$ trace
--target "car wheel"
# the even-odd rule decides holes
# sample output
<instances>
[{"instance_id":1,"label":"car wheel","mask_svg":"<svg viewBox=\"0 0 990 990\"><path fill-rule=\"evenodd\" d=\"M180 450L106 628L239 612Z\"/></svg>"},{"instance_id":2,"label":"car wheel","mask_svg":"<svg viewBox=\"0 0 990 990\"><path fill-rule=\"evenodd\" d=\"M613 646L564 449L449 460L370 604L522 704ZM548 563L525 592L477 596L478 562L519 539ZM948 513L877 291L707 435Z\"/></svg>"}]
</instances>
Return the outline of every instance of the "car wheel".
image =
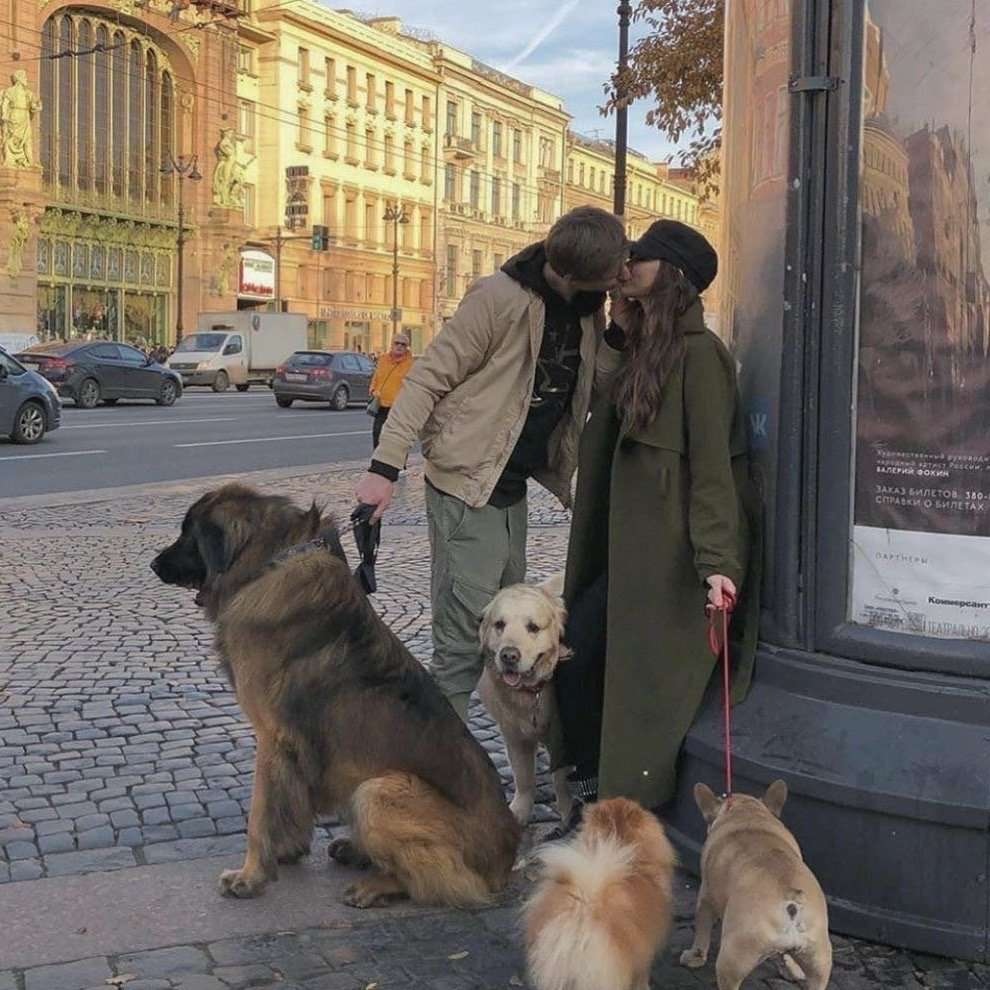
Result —
<instances>
[{"instance_id":1,"label":"car wheel","mask_svg":"<svg viewBox=\"0 0 990 990\"><path fill-rule=\"evenodd\" d=\"M93 409L99 404L101 396L101 390L99 384L95 379L88 378L83 381L79 387L76 398L76 405L84 409Z\"/></svg>"},{"instance_id":2,"label":"car wheel","mask_svg":"<svg viewBox=\"0 0 990 990\"><path fill-rule=\"evenodd\" d=\"M212 385L212 390L217 393L225 392L229 386L229 377L225 371L219 371Z\"/></svg>"},{"instance_id":3,"label":"car wheel","mask_svg":"<svg viewBox=\"0 0 990 990\"><path fill-rule=\"evenodd\" d=\"M244 384L240 384L236 385L237 392L247 392L251 386L248 382Z\"/></svg>"},{"instance_id":4,"label":"car wheel","mask_svg":"<svg viewBox=\"0 0 990 990\"><path fill-rule=\"evenodd\" d=\"M39 442L45 434L46 420L44 411L39 403L29 401L22 406L15 417L14 428L11 437L14 443L23 444L34 444Z\"/></svg>"},{"instance_id":5,"label":"car wheel","mask_svg":"<svg viewBox=\"0 0 990 990\"><path fill-rule=\"evenodd\" d=\"M161 406L172 406L175 402L178 394L178 390L175 382L171 379L165 379L162 383L159 396L156 400L156 403Z\"/></svg>"},{"instance_id":6,"label":"car wheel","mask_svg":"<svg viewBox=\"0 0 990 990\"><path fill-rule=\"evenodd\" d=\"M331 408L336 411L344 411L347 407L349 399L349 391L345 385L340 385L333 393L330 404Z\"/></svg>"},{"instance_id":7,"label":"car wheel","mask_svg":"<svg viewBox=\"0 0 990 990\"><path fill-rule=\"evenodd\" d=\"M279 408L288 408L292 406L294 400L290 398L276 397L276 403Z\"/></svg>"}]
</instances>

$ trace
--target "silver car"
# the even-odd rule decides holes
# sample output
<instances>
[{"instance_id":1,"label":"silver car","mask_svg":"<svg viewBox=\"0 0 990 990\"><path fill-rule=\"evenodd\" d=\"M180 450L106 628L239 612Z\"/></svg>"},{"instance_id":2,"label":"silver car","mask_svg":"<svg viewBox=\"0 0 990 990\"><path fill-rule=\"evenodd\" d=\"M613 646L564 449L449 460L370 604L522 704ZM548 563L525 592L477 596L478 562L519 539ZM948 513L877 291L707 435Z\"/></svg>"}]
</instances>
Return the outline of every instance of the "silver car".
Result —
<instances>
[{"instance_id":1,"label":"silver car","mask_svg":"<svg viewBox=\"0 0 990 990\"><path fill-rule=\"evenodd\" d=\"M55 388L41 375L25 367L0 347L0 433L7 433L15 443L32 444L39 442L47 431L58 429L61 419L61 402Z\"/></svg>"},{"instance_id":2,"label":"silver car","mask_svg":"<svg viewBox=\"0 0 990 990\"><path fill-rule=\"evenodd\" d=\"M367 403L370 398L370 384L374 369L374 363L362 353L347 351L336 352L309 350L294 352L276 371L272 386L279 408L288 408L297 400L312 402L328 402L333 410L345 410L350 403Z\"/></svg>"}]
</instances>

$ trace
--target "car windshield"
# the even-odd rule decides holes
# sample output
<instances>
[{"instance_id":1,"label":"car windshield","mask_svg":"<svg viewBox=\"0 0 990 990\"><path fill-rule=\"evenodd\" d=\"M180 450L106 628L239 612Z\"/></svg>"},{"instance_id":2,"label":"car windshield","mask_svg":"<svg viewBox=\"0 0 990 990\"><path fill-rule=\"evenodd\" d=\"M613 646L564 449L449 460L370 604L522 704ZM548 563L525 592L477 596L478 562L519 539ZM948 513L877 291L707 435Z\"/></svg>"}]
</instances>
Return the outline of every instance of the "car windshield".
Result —
<instances>
[{"instance_id":1,"label":"car windshield","mask_svg":"<svg viewBox=\"0 0 990 990\"><path fill-rule=\"evenodd\" d=\"M296 367L325 367L331 364L333 355L325 353L297 352L291 356L288 363Z\"/></svg>"},{"instance_id":2,"label":"car windshield","mask_svg":"<svg viewBox=\"0 0 990 990\"><path fill-rule=\"evenodd\" d=\"M175 353L200 352L214 352L220 349L227 338L227 333L197 333L184 337L175 350Z\"/></svg>"}]
</instances>

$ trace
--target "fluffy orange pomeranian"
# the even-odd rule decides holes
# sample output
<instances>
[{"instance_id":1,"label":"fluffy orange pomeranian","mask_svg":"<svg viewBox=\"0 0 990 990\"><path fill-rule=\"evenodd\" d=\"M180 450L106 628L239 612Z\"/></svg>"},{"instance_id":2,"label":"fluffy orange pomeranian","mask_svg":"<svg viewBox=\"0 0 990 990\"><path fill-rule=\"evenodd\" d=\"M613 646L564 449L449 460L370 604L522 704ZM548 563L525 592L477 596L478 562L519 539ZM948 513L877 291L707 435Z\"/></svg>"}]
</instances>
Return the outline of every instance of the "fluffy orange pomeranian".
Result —
<instances>
[{"instance_id":1,"label":"fluffy orange pomeranian","mask_svg":"<svg viewBox=\"0 0 990 990\"><path fill-rule=\"evenodd\" d=\"M659 821L635 801L618 798L587 806L575 838L566 844L549 844L537 854L543 865L543 875L525 908L525 937L530 980L535 990L648 990L650 969L656 955L666 942L671 924L673 873L677 857Z\"/></svg>"}]
</instances>

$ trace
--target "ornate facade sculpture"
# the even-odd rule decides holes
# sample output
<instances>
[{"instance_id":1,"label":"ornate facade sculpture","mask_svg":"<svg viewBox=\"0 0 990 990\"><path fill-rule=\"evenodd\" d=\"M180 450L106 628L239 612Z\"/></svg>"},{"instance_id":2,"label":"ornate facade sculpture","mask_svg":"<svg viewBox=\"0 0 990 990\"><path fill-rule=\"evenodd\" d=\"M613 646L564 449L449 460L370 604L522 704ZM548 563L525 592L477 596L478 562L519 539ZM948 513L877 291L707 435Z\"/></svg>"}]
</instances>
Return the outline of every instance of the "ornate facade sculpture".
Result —
<instances>
[{"instance_id":1,"label":"ornate facade sculpture","mask_svg":"<svg viewBox=\"0 0 990 990\"><path fill-rule=\"evenodd\" d=\"M0 164L9 167L22 169L34 166L32 118L42 110L42 103L31 91L27 84L26 71L18 70L11 75L11 85L0 93Z\"/></svg>"},{"instance_id":2,"label":"ornate facade sculpture","mask_svg":"<svg viewBox=\"0 0 990 990\"><path fill-rule=\"evenodd\" d=\"M246 161L240 161L239 147L240 143L232 128L224 128L215 150L217 161L213 178L213 201L218 206L235 209L243 208L244 202L244 177L247 167L256 159L252 157Z\"/></svg>"},{"instance_id":3,"label":"ornate facade sculpture","mask_svg":"<svg viewBox=\"0 0 990 990\"><path fill-rule=\"evenodd\" d=\"M23 259L24 249L30 234L30 224L27 214L20 210L16 210L12 213L13 229L10 237L7 268L8 275L12 278L18 277L23 270Z\"/></svg>"},{"instance_id":4,"label":"ornate facade sculpture","mask_svg":"<svg viewBox=\"0 0 990 990\"><path fill-rule=\"evenodd\" d=\"M216 278L215 289L217 295L228 295L231 291L231 282L237 262L237 253L232 244L226 244L224 249Z\"/></svg>"}]
</instances>

